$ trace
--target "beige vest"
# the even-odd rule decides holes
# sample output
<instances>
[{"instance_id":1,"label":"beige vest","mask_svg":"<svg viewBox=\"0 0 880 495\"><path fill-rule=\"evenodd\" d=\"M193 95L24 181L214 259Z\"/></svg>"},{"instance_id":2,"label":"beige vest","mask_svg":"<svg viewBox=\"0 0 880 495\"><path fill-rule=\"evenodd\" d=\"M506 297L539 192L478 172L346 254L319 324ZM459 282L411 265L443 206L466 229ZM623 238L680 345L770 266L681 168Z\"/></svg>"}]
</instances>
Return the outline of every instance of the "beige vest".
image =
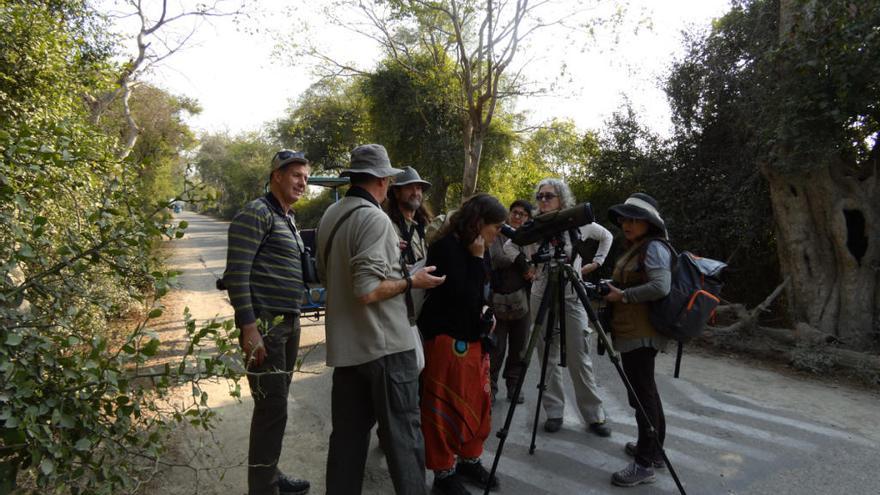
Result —
<instances>
[{"instance_id":1,"label":"beige vest","mask_svg":"<svg viewBox=\"0 0 880 495\"><path fill-rule=\"evenodd\" d=\"M625 304L621 302L612 303L612 334L615 340L620 339L639 339L659 336L649 319L649 308L647 303L631 303ZM613 274L614 285L622 289L641 285L647 282L647 277L644 270L638 271L640 256L644 241L634 245L617 260Z\"/></svg>"}]
</instances>

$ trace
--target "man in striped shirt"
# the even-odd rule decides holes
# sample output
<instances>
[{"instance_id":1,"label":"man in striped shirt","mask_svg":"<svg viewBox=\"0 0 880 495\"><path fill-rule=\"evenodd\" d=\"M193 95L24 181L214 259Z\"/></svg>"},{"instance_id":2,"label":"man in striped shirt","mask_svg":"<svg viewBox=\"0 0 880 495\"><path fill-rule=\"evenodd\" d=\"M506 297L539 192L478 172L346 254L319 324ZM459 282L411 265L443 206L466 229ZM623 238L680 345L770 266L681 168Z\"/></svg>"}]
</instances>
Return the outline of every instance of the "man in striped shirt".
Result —
<instances>
[{"instance_id":1,"label":"man in striped shirt","mask_svg":"<svg viewBox=\"0 0 880 495\"><path fill-rule=\"evenodd\" d=\"M301 258L303 243L295 227L291 207L305 191L310 170L309 162L301 152L282 150L273 156L269 182L269 193L248 203L236 214L229 227L226 271L223 279L235 312L235 324L241 331L239 339L247 362L248 379L255 405L251 422L248 461L248 494L253 495L300 495L308 493L310 483L283 475L278 466L287 418L287 397L298 350L300 334L299 314L304 285Z\"/></svg>"}]
</instances>

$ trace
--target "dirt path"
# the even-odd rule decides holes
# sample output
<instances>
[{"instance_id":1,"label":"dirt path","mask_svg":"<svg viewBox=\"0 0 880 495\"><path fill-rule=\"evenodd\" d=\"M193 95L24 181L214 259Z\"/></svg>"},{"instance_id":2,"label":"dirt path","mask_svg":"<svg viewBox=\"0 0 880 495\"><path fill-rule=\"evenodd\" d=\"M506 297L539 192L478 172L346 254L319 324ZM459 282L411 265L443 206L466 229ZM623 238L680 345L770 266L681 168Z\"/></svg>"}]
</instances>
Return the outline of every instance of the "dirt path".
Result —
<instances>
[{"instance_id":1,"label":"dirt path","mask_svg":"<svg viewBox=\"0 0 880 495\"><path fill-rule=\"evenodd\" d=\"M672 355L659 357L658 380L665 401L669 396L672 410L677 410L683 427L696 430L696 424L714 422L709 435L695 436L689 441L700 442L703 437L740 439L737 435L719 433L719 428L733 428L737 431L770 430L766 419L779 417L791 424L808 422L821 432L841 429L841 437L851 438L859 448L880 444L878 420L880 394L823 381L813 381L720 356L689 352L683 361L682 380L671 381ZM207 390L221 423L211 434L182 427L168 459L202 468L197 471L182 467L165 469L146 493L165 494L215 493L232 494L245 493L248 428L252 407L247 385L243 380L241 402L229 397L226 383L213 384ZM302 347L316 346L304 362L302 372L295 375L289 405L289 422L284 441L282 468L291 474L311 480L314 494L324 493L324 467L330 428L330 372L324 365L322 322L303 321ZM185 212L179 216L191 223L185 237L170 246L169 266L182 270L181 287L166 298L166 320L161 328L164 342L170 349L181 344L180 322L184 306L198 319L232 315L225 293L214 290L214 277L222 272L225 262L225 223ZM614 410L610 414L615 425L614 443L597 443L582 433L562 432L583 445L575 453L594 448L611 459L587 465L597 469L596 479L583 478L585 468L571 475L579 480L574 486L588 493L613 493L606 480L609 468L619 469L624 461L618 445L633 431L626 423L631 414L627 412L618 379L604 356L596 360L600 384ZM504 493L556 493L566 487L555 473L558 468L550 457L528 456L519 461L515 450L504 450L513 457L503 465L501 473L509 477ZM685 471L683 478L691 478L700 493L768 493L761 486L774 486L782 477L766 473L768 462L760 457L752 465L741 458L733 473L723 470L721 482L711 475ZM381 453L374 447L370 449L364 494L393 494ZM716 452L719 448L711 438L705 452L690 457L730 459L729 452ZM530 422L534 391L531 377L526 407L518 416L517 424ZM652 488L636 489L630 493L669 492L668 479ZM675 401L684 401L691 396L702 397L716 406L685 403L677 408ZM753 426L732 425L729 419L744 413ZM781 463L771 471L802 469ZM506 410L496 410L496 432ZM560 448L547 439L539 448ZM493 434L486 446L491 451L497 442ZM849 493L865 493L859 484ZM742 447L747 454L760 449ZM777 431L769 434L778 439L782 435ZM826 493L820 490L792 493ZM773 488L777 495L788 492ZM722 409L724 418L715 418ZM547 479L545 486L535 481ZM791 440L796 445L808 442Z\"/></svg>"}]
</instances>

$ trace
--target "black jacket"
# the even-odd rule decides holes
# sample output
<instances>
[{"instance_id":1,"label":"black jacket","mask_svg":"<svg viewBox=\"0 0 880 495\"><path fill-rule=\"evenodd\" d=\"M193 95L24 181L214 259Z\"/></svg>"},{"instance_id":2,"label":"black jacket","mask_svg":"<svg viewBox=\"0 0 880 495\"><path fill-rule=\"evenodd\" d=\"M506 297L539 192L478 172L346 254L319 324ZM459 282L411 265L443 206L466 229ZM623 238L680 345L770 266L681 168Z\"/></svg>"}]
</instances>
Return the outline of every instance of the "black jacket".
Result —
<instances>
[{"instance_id":1,"label":"black jacket","mask_svg":"<svg viewBox=\"0 0 880 495\"><path fill-rule=\"evenodd\" d=\"M456 236L449 234L433 243L428 249L426 266L437 266L434 276L447 276L443 284L427 291L426 298L418 319L418 326L425 340L431 339L437 335L445 334L457 339L473 342L479 341L490 327L481 320L482 306L487 303L485 297L489 271L484 259L472 255L467 248L461 244Z\"/></svg>"}]
</instances>

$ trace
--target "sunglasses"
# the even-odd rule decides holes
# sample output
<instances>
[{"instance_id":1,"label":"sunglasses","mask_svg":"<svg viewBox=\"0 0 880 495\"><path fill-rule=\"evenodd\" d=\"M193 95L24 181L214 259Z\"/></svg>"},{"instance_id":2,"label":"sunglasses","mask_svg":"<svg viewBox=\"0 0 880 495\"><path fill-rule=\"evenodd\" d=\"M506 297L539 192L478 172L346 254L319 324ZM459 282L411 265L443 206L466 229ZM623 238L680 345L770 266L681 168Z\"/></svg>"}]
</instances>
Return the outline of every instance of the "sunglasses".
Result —
<instances>
[{"instance_id":1,"label":"sunglasses","mask_svg":"<svg viewBox=\"0 0 880 495\"><path fill-rule=\"evenodd\" d=\"M276 153L275 157L278 161L283 162L290 159L296 158L306 160L304 152L298 152L287 150L283 150Z\"/></svg>"},{"instance_id":2,"label":"sunglasses","mask_svg":"<svg viewBox=\"0 0 880 495\"><path fill-rule=\"evenodd\" d=\"M553 199L558 197L559 196L553 193L540 193L535 196L535 197L537 201L543 202L547 202L552 200Z\"/></svg>"}]
</instances>

